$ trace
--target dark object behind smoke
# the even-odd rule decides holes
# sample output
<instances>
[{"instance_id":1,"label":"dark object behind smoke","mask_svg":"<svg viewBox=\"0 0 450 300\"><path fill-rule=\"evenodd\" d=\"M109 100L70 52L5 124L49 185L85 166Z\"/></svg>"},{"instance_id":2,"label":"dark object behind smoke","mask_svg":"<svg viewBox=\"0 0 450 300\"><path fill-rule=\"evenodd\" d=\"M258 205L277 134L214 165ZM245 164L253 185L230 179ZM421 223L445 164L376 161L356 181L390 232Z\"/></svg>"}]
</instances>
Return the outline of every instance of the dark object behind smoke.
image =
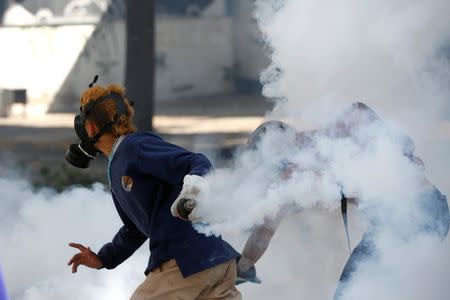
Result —
<instances>
[{"instance_id":1,"label":"dark object behind smoke","mask_svg":"<svg viewBox=\"0 0 450 300\"><path fill-rule=\"evenodd\" d=\"M127 14L126 21L126 59L125 82L128 97L134 100L138 109L135 110L134 120L138 129L143 131L152 130L152 121L154 110L154 66L155 46L154 42L155 30L154 18L155 2L147 0L125 1Z\"/></svg>"},{"instance_id":2,"label":"dark object behind smoke","mask_svg":"<svg viewBox=\"0 0 450 300\"><path fill-rule=\"evenodd\" d=\"M258 145L260 142L262 138L267 132L269 130L280 130L284 132L288 130L295 130L293 127L284 122L276 120L272 120L263 123L254 130L248 139L247 143L247 147L253 150L256 150Z\"/></svg>"}]
</instances>

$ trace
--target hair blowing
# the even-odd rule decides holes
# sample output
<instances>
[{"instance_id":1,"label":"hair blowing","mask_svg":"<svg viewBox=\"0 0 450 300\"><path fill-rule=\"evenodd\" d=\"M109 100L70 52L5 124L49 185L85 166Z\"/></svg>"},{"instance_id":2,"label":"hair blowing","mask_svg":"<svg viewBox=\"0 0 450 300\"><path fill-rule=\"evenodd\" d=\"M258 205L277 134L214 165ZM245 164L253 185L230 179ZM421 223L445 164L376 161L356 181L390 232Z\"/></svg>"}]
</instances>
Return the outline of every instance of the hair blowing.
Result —
<instances>
[{"instance_id":1,"label":"hair blowing","mask_svg":"<svg viewBox=\"0 0 450 300\"><path fill-rule=\"evenodd\" d=\"M136 128L132 119L134 112L129 100L125 96L125 89L119 85L113 84L106 87L96 85L84 91L81 96L80 103L83 108L89 103L94 100L107 95L112 92L120 94L124 97L127 110L126 114L121 116L108 132L117 137L123 135L135 132ZM99 128L101 128L108 123L112 121L117 109L115 102L112 100L108 99L95 106L93 110L88 114L87 119L93 122Z\"/></svg>"}]
</instances>

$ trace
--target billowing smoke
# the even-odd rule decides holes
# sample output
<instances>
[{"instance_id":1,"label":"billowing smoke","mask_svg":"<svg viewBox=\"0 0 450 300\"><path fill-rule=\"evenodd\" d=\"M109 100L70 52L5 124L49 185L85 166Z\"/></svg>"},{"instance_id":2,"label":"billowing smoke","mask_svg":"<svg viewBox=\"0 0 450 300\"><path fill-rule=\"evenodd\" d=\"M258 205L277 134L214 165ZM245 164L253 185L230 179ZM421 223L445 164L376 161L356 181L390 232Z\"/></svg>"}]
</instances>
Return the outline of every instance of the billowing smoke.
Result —
<instances>
[{"instance_id":1,"label":"billowing smoke","mask_svg":"<svg viewBox=\"0 0 450 300\"><path fill-rule=\"evenodd\" d=\"M450 33L448 25L449 2L445 0L419 1L365 1L349 0L337 2L328 0L310 1L262 1L257 1L256 15L270 54L271 65L262 75L264 93L267 97L287 100L279 101L274 116L285 115L296 120L300 118L320 124L345 104L357 101L364 102L389 119L417 125L419 119L426 126L445 109L448 114L449 76L449 55Z\"/></svg>"},{"instance_id":2,"label":"billowing smoke","mask_svg":"<svg viewBox=\"0 0 450 300\"><path fill-rule=\"evenodd\" d=\"M0 242L2 246L0 253L0 260L11 299L37 300L42 299L126 299L142 280L147 258L144 252L140 252L114 272L89 270L82 268L75 274L71 274L67 262L76 251L68 246L68 242L78 242L91 246L94 251L99 249L104 243L110 240L121 225L109 195L100 184L90 189L74 187L60 194L47 190L34 191L26 181L10 176L6 178L2 176L0 183L2 194L0 205Z\"/></svg>"},{"instance_id":3,"label":"billowing smoke","mask_svg":"<svg viewBox=\"0 0 450 300\"><path fill-rule=\"evenodd\" d=\"M196 225L199 231L207 233L223 233L247 230L277 215L281 210L307 217L311 208L338 213L341 193L358 198L358 209L368 224L365 229L375 233L376 255L362 263L358 275L346 288L343 299L447 299L450 291L443 279L450 275L448 268L450 258L448 240L440 241L447 231L446 199L437 202L430 179L445 184L437 187L443 192L449 192L448 176L427 166L427 158L431 157L438 169L440 163L448 166L446 154L436 155L446 141L436 139L432 134L449 112L450 83L449 62L450 32L448 25L450 1L350 1L304 0L256 1L256 15L272 62L262 75L265 96L276 101L276 108L268 114L268 118L285 120L299 130L307 127L321 130L301 134L272 127L259 142L257 150L248 149L237 155L234 165L227 169L218 170L208 176L209 187L199 198L198 215L203 216L202 223ZM285 279L284 290L292 292L290 297L320 299L331 296L342 267L329 262L327 275L334 274L334 283L328 280L316 281L313 287L322 291L311 292L311 287L299 290L300 281L325 265L297 264L298 257L312 254L329 257L324 249L313 245L314 236L308 235L310 240L300 239L310 245L296 252L291 249L299 239L295 237L284 246L286 260L297 268L275 274ZM351 102L362 101L376 111L384 121L377 119L369 120L374 113L358 113L362 120L351 114L345 115ZM326 249L339 259L343 250L342 244L337 243ZM259 299L272 299L279 294L266 291ZM416 155L423 157L427 173ZM323 223L309 225L323 228ZM409 136L414 138L417 149ZM296 166L289 171L289 164Z\"/></svg>"},{"instance_id":4,"label":"billowing smoke","mask_svg":"<svg viewBox=\"0 0 450 300\"><path fill-rule=\"evenodd\" d=\"M339 207L342 192L349 197L357 197L361 208L368 209L368 213L378 215L378 209L390 208L404 212L406 219L401 221L409 222L410 217L421 212L407 211L408 207L415 208L409 203L419 195L425 184L421 165L411 161L404 153L410 146L400 135L392 135L380 120L352 131L352 137L337 137L334 130L327 134L320 132L307 135L297 135L294 130L284 130L270 127L257 145L258 149L245 151L238 158L234 167L215 171L208 177L209 188L200 195L198 210L203 222L210 224L202 229L220 233L235 229L249 229L255 224L262 223L264 217L273 217L284 207L291 206L290 210L319 207L333 210ZM348 130L339 130L340 134Z\"/></svg>"},{"instance_id":5,"label":"billowing smoke","mask_svg":"<svg viewBox=\"0 0 450 300\"><path fill-rule=\"evenodd\" d=\"M263 285L244 285L241 289L246 299L330 299L348 254L339 206L341 192L359 199L358 207L352 206L349 213L351 246L355 247L364 231L376 222L379 230L377 241L379 256L364 263L346 290L344 299L448 299L450 287L446 282L450 275L450 247L448 237L443 241L425 231L430 216L421 206L423 188L427 185L420 162L415 159L406 134L412 136L416 145L415 154L423 159L427 176L443 192L449 194L447 140L433 136L442 117L449 112L449 69L448 60L450 2L446 0L397 0L363 1L300 0L256 1L256 15L272 63L262 75L265 95L278 103L268 117L285 120L299 131L305 127L327 129L318 134L297 135L293 130L271 129L258 143L258 150L248 149L236 154L236 158L229 168L217 170L208 176L209 189L200 196L198 209L208 226L198 226L199 230L223 234L240 250L245 237L240 235L283 209L290 212L275 235L268 250L257 266ZM27 182L9 175L0 177L0 188L3 192L0 203L0 261L12 299L126 299L142 280L148 254L146 246L114 271L80 269L74 276L66 264L75 251L66 245L70 242L80 242L97 251L103 243L110 240L120 225L109 194L99 185L91 189L73 188L60 194L47 190L33 191ZM345 132L346 123L341 114L355 101L362 101L376 111L384 121L363 122Z\"/></svg>"}]
</instances>

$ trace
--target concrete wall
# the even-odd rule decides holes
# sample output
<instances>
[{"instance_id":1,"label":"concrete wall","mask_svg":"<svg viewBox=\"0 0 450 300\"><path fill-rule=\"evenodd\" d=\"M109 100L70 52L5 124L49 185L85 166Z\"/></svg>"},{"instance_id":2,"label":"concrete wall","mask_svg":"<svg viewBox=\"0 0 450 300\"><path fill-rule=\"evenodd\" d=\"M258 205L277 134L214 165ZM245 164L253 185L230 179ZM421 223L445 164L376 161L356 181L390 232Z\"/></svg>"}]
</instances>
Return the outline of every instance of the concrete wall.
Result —
<instances>
[{"instance_id":1,"label":"concrete wall","mask_svg":"<svg viewBox=\"0 0 450 300\"><path fill-rule=\"evenodd\" d=\"M125 33L124 22L119 20L98 25L64 25L29 27L0 27L0 39L2 43L0 50L0 88L27 88L30 103L37 111L45 111L49 105L53 111L69 111L77 107L80 94L87 86L94 74L100 74L100 83L124 82ZM230 17L200 18L158 17L156 29L156 95L157 101L182 97L213 94L230 93L233 89L233 82L229 75L233 62L232 37L232 22Z\"/></svg>"},{"instance_id":2,"label":"concrete wall","mask_svg":"<svg viewBox=\"0 0 450 300\"><path fill-rule=\"evenodd\" d=\"M182 19L169 17L159 19L156 28L156 43L157 47L156 58L156 82L159 98L163 99L199 95L225 93L231 92L233 88L232 79L229 75L233 62L232 39L232 20L228 17L204 18L197 19L191 18Z\"/></svg>"},{"instance_id":3,"label":"concrete wall","mask_svg":"<svg viewBox=\"0 0 450 300\"><path fill-rule=\"evenodd\" d=\"M191 18L160 17L157 21L156 32L155 79L155 94L157 102L184 97L228 93L233 90L233 82L227 75L233 63L231 36L231 19L226 17L197 19ZM124 25L122 21L111 23L104 23L98 26L69 74L65 84L61 88L51 107L51 111L62 111L67 107L72 107L73 99L78 99L80 91L84 90L93 74L100 74L100 83L118 82L124 83L125 53L125 38Z\"/></svg>"},{"instance_id":4,"label":"concrete wall","mask_svg":"<svg viewBox=\"0 0 450 300\"><path fill-rule=\"evenodd\" d=\"M106 13L115 12L106 22L98 24L100 15L76 16L60 16L55 12L55 16L45 20L46 24L36 24L35 15L31 14L33 21L25 26L12 26L0 27L0 88L27 88L31 108L37 112L44 112L50 107L50 111L69 111L77 107L78 97L95 73L100 75L100 83L124 82L125 54L125 32L121 0L98 0L113 3ZM268 64L260 33L253 17L254 0L216 0L208 7L200 18L177 16L161 15L156 18L156 53L155 57L156 69L156 101L163 101L174 98L227 93L234 91L258 91L260 73ZM17 11L11 15L19 20L28 11L16 7ZM61 9L70 2L65 0L60 3Z\"/></svg>"},{"instance_id":5,"label":"concrete wall","mask_svg":"<svg viewBox=\"0 0 450 300\"><path fill-rule=\"evenodd\" d=\"M37 14L39 10L46 9L50 10L53 16L70 16L79 15L101 16L108 9L108 14L123 18L125 15L125 0L24 0L20 3L33 14ZM224 16L228 15L228 7L232 0L155 0L155 10L156 14L184 16L190 15L207 16Z\"/></svg>"},{"instance_id":6,"label":"concrete wall","mask_svg":"<svg viewBox=\"0 0 450 300\"><path fill-rule=\"evenodd\" d=\"M2 41L0 49L0 88L12 89L21 88L26 88L30 104L36 112L44 112L50 102L63 84L70 70L76 63L77 59L96 27L92 25L79 25L77 26L39 27L8 27L0 28L0 41Z\"/></svg>"}]
</instances>

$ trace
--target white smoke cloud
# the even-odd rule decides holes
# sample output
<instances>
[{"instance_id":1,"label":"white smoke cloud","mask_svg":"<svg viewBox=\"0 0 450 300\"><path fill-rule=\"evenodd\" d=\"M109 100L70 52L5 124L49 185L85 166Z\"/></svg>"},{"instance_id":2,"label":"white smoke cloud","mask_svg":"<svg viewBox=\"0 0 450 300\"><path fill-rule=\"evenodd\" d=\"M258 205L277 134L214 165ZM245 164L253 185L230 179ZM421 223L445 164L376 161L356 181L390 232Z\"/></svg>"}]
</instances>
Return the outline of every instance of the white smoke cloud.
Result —
<instances>
[{"instance_id":1,"label":"white smoke cloud","mask_svg":"<svg viewBox=\"0 0 450 300\"><path fill-rule=\"evenodd\" d=\"M444 56L450 42L450 32L448 28L448 15L450 11L450 3L445 0L417 1L389 0L377 1L367 1L347 0L338 2L329 0L276 1L262 0L257 2L256 15L267 44L271 51L271 66L263 73L264 93L267 97L287 98L287 103L280 102L275 111L275 116L286 115L297 121L300 117L318 124L326 120L329 114L335 112L345 104L357 101L363 101L389 119L411 123L418 120L424 120L425 127L444 107L448 109L449 81L449 60Z\"/></svg>"},{"instance_id":2,"label":"white smoke cloud","mask_svg":"<svg viewBox=\"0 0 450 300\"><path fill-rule=\"evenodd\" d=\"M400 299L432 299L441 300L448 299L450 292L450 288L446 282L449 274L450 260L448 239L443 243L439 240L424 236L420 237L412 243L405 243L401 241L384 236L380 245L384 254L381 260L370 261L366 264L361 266L359 276L355 277L344 299L354 300L363 298L368 300L377 299L385 299L389 300Z\"/></svg>"},{"instance_id":3,"label":"white smoke cloud","mask_svg":"<svg viewBox=\"0 0 450 300\"><path fill-rule=\"evenodd\" d=\"M314 147L297 148L292 134L273 130L263 139L257 152L249 151L238 154L234 166L216 171L208 176L210 188L199 196L198 213L206 224L197 225L198 231L210 233L238 232L262 223L265 217L273 217L282 207L295 203L297 207L307 209L318 208L338 213L341 186L345 193L357 196L366 221L377 224L379 232L376 238L379 260L362 264L360 273L344 293L345 299L447 299L450 291L441 278L448 278L449 247L447 238L444 243L418 233L430 217L420 205L422 194L429 187L422 168L404 155L405 139L401 131L413 136L427 166L427 158L432 158L438 170L428 169L426 174L444 185L439 187L444 192L449 192L448 171L441 164L448 165L447 155L441 148L446 141L430 139L430 134L449 110L450 84L448 52L450 41L449 19L450 1L364 1L290 0L278 1L256 0L256 16L270 52L271 64L262 75L264 96L276 100L276 106L267 118L284 119L298 128L305 125L320 128L333 122L350 103L361 100L377 111L387 123L376 122L368 126L362 126L349 137L323 135L314 137ZM327 249L340 258L345 247L336 243L324 249L311 243L315 237L308 235L309 240L295 238L283 244L285 261L292 267L283 270L262 264L261 270L272 274L271 279L283 278L273 294L264 286L257 299L272 299L281 295L292 298L324 299L331 297L343 265L328 269L325 278L314 277L317 281L310 287L303 286L301 282L323 265L297 264L298 256L327 257ZM301 166L288 180L280 178L283 159ZM306 242L311 248L295 249L298 240ZM296 227L292 227L281 233L292 235ZM313 224L323 230L324 224Z\"/></svg>"},{"instance_id":4,"label":"white smoke cloud","mask_svg":"<svg viewBox=\"0 0 450 300\"><path fill-rule=\"evenodd\" d=\"M403 144L386 132L386 127L377 125L364 128L353 137L335 139L324 136L317 139L314 149L295 150L293 133L271 132L261 141L260 151L238 153L232 167L219 169L208 177L211 188L198 206L211 226L203 229L223 233L240 250L245 238L239 234L264 220L264 216L273 216L284 205L294 203L304 211L285 218L266 253L257 266L263 285L245 285L240 288L245 299L330 299L348 254L341 217L338 211L340 188L360 196L360 210L350 210L350 235L353 248L358 243L371 218L382 218L392 229L378 241L383 255L377 262L363 265L360 274L347 289L345 299L447 299L450 292L448 284L450 247L448 237L443 243L425 235L406 242L398 239L398 235L407 236L423 216L413 201L421 184L421 170L402 155ZM262 76L265 96L281 99L269 118L285 118L298 127L306 121L316 128L332 121L350 102L363 101L379 113L392 127L399 128L413 136L432 181L440 183L439 188L449 194L447 151L442 144L449 141L425 140L427 134L448 107L448 64L442 53L449 40L448 20L450 2L443 0L421 1L415 0L347 1L306 0L257 1L256 14L267 45L271 50L271 65ZM98 250L103 243L110 241L120 224L109 195L100 185L91 189L73 188L60 194L47 190L35 191L23 180L2 177L0 183L3 194L0 203L0 259L12 299L126 299L143 278L142 273L147 263L148 251L145 246L130 259L113 271L98 271L81 268L74 276L66 263L76 251L67 246L68 242L80 242ZM280 166L285 158L304 167L287 180L280 179Z\"/></svg>"},{"instance_id":5,"label":"white smoke cloud","mask_svg":"<svg viewBox=\"0 0 450 300\"><path fill-rule=\"evenodd\" d=\"M109 195L99 183L91 189L75 187L59 194L49 190L34 191L27 182L16 177L1 177L0 184L2 195L0 206L0 260L11 299L35 300L44 299L126 299L142 280L147 261L147 254L144 247L126 264L119 267L113 272L104 270L96 271L80 267L77 274L72 274L67 262L78 250L69 247L68 242L77 242L90 246L94 251L99 249L104 243L110 241L121 224Z\"/></svg>"},{"instance_id":6,"label":"white smoke cloud","mask_svg":"<svg viewBox=\"0 0 450 300\"><path fill-rule=\"evenodd\" d=\"M352 137L336 138L320 135L313 137L315 145L300 148L296 144L297 138L291 131L283 132L275 129L267 133L262 140L257 151L246 151L241 155L233 168L218 170L209 175L209 189L200 195L198 210L203 219L209 226L203 229L219 233L250 228L255 224L261 223L264 217L272 217L284 206L294 204L301 208L321 207L325 209L336 209L339 205L341 190L348 195L354 195L360 198L360 207L365 208L383 207L403 211L410 206L409 202L423 189L422 169L403 155L403 145L386 131L385 127L380 121L355 132ZM283 161L288 161L300 167L287 179L282 178Z\"/></svg>"}]
</instances>

